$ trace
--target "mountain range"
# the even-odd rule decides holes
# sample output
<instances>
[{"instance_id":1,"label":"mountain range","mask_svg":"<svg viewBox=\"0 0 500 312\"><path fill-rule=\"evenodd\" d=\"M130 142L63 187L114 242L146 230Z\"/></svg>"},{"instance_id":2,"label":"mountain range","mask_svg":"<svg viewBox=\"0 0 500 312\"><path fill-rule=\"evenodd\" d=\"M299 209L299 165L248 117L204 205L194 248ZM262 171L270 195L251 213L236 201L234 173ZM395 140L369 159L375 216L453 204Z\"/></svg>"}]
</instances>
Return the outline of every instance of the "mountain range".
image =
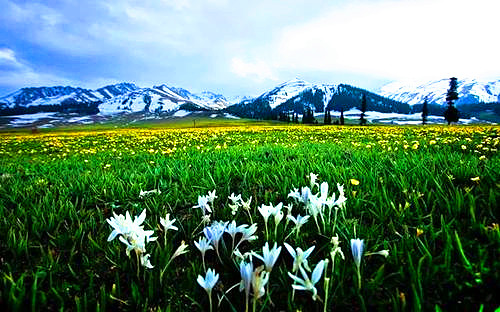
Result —
<instances>
[{"instance_id":1,"label":"mountain range","mask_svg":"<svg viewBox=\"0 0 500 312\"><path fill-rule=\"evenodd\" d=\"M442 80L433 81L422 84L407 84L399 82L393 82L382 87L378 93L383 96L395 100L407 103L410 105L422 104L426 97L429 104L444 105L446 102L446 94L449 87L449 79L440 79ZM474 79L462 79L457 80L458 84L457 93L458 91L458 99L455 103L456 105L500 102L500 80L488 81L481 81Z\"/></svg>"},{"instance_id":2,"label":"mountain range","mask_svg":"<svg viewBox=\"0 0 500 312\"><path fill-rule=\"evenodd\" d=\"M1 115L59 111L67 111L85 113L94 113L111 114L131 112L174 112L180 109L199 110L221 110L229 105L228 100L222 95L206 91L198 94L194 94L185 89L172 87L163 84L149 88L140 88L132 83L121 83L107 86L94 90L66 86L46 87L30 87L21 89L0 99L0 111Z\"/></svg>"},{"instance_id":3,"label":"mountain range","mask_svg":"<svg viewBox=\"0 0 500 312\"><path fill-rule=\"evenodd\" d=\"M442 115L445 108L445 99L449 84L449 78L415 86L406 85L401 83L391 83L381 88L377 93L345 84L312 84L299 79L293 79L255 97L240 97L230 100L220 94L207 91L199 93L192 93L188 90L163 84L151 87L141 88L132 83L121 83L107 86L93 90L68 86L23 88L11 94L0 98L0 115L16 115L43 112L74 112L82 114L96 114L109 115L133 112L158 113L172 114L180 110L189 111L222 111L241 117L275 119L281 114L292 113L302 114L309 109L319 114L327 110L339 111L360 108L362 95L366 96L368 111L387 113L407 114L420 112L423 101L426 97L430 105L431 114ZM484 82L476 80L458 80L459 99L456 103L458 108L462 107L463 117L478 117L480 113L488 112L498 115L498 102L500 102L500 81Z\"/></svg>"}]
</instances>

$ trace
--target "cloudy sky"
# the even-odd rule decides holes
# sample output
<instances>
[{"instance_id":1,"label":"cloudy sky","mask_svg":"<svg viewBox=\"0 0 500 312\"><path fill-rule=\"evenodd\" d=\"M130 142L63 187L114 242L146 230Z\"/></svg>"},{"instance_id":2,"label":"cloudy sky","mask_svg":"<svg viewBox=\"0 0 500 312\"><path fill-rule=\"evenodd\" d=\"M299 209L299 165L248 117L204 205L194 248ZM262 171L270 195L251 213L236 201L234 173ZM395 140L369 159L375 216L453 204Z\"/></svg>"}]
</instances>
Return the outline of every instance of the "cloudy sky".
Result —
<instances>
[{"instance_id":1,"label":"cloudy sky","mask_svg":"<svg viewBox=\"0 0 500 312\"><path fill-rule=\"evenodd\" d=\"M26 86L72 85L93 88L122 81L133 82L144 87L165 83L195 91L209 90L228 95L257 95L280 83L297 77L315 83L347 83L372 90L392 81L423 81L450 77L488 79L500 79L500 41L498 37L498 16L500 0L256 0L249 1L224 0L0 0L0 96Z\"/></svg>"}]
</instances>

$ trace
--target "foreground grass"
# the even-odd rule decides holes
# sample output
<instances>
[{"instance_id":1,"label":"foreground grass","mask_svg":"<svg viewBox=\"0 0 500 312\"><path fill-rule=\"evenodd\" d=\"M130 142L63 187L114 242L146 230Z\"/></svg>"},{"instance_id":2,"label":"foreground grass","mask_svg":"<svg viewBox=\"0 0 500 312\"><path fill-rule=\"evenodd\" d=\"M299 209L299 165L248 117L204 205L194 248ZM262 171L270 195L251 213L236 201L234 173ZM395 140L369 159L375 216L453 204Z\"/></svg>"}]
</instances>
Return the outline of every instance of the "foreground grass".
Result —
<instances>
[{"instance_id":1,"label":"foreground grass","mask_svg":"<svg viewBox=\"0 0 500 312\"><path fill-rule=\"evenodd\" d=\"M232 192L252 199L253 221L258 223L259 239L242 247L243 251L260 250L265 241L263 220L256 208L262 204L293 203L287 196L291 189L309 184L308 175L313 172L333 187L336 183L345 184L347 205L336 229L328 228L319 234L313 222L305 224L299 237L286 238L292 228L280 225L277 236L269 240L301 247L317 246L309 262L314 264L329 256L331 237L338 234L346 260L336 262L328 290L328 309L349 310L391 309L396 310L478 310L481 305L490 310L499 307L500 275L500 234L498 226L500 192L499 127L244 127L240 128L172 129L123 129L110 131L50 133L42 135L5 134L0 137L0 276L0 305L12 310L110 310L208 310L208 300L204 291L196 282L197 274L204 275L200 255L192 243L200 236L201 211L192 208L198 197L215 188L217 193L212 220L237 220L238 224L250 222L245 213L231 214L228 197ZM119 243L105 241L111 230L106 220L113 212L139 214L144 208L147 212L147 228L154 229L159 239L148 248L154 268L136 273L135 256L129 259ZM271 273L268 294L258 301L263 310L323 310L323 305L304 292L297 292L292 299L291 281L287 274L291 269L292 257L283 249L275 268ZM215 299L241 280L238 268L230 261L219 262L215 255L207 253L207 265L222 275L213 293ZM362 265L362 288L357 290L356 271L350 252L349 240L357 237L365 239L367 251L389 250L389 257L365 256ZM220 310L244 310L244 295L234 288L220 302ZM178 220L179 232L164 234L157 221L168 212ZM176 258L160 281L159 273L182 240L190 245L189 253ZM140 190L160 189L161 193L140 198ZM326 299L322 279L318 286L319 297ZM292 214L304 214L304 209L295 203Z\"/></svg>"}]
</instances>

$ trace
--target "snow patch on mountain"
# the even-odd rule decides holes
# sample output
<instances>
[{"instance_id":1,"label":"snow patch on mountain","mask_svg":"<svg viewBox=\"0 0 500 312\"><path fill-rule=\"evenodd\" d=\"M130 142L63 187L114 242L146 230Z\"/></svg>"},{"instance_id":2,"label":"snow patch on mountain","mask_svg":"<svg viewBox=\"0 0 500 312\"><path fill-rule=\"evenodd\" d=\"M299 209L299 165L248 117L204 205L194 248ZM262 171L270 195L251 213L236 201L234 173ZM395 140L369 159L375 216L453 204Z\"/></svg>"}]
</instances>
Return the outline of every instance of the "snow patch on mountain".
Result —
<instances>
[{"instance_id":1,"label":"snow patch on mountain","mask_svg":"<svg viewBox=\"0 0 500 312\"><path fill-rule=\"evenodd\" d=\"M294 79L283 83L279 85L271 91L265 93L258 97L260 99L266 99L269 103L272 109L287 101L288 99L292 98L305 90L314 86L312 84L299 79Z\"/></svg>"},{"instance_id":2,"label":"snow patch on mountain","mask_svg":"<svg viewBox=\"0 0 500 312\"><path fill-rule=\"evenodd\" d=\"M336 86L332 85L322 84L316 85L296 78L292 80L286 82L279 85L272 90L261 95L257 99L263 100L267 101L272 109L274 109L278 106L295 97L307 90L312 90L313 94L318 91L322 91L324 95L323 100L325 107L335 93ZM295 101L301 101L298 97Z\"/></svg>"},{"instance_id":3,"label":"snow patch on mountain","mask_svg":"<svg viewBox=\"0 0 500 312\"><path fill-rule=\"evenodd\" d=\"M442 105L446 104L446 94L449 87L449 79L442 79L422 84L411 84L399 82L394 82L386 85L381 88L379 94L391 99L407 103L411 105L422 104L427 97L428 103ZM457 90L459 98L456 102L457 105L466 104L485 103L500 102L500 80L492 81L482 81L474 79L463 79L458 81L458 86Z\"/></svg>"}]
</instances>

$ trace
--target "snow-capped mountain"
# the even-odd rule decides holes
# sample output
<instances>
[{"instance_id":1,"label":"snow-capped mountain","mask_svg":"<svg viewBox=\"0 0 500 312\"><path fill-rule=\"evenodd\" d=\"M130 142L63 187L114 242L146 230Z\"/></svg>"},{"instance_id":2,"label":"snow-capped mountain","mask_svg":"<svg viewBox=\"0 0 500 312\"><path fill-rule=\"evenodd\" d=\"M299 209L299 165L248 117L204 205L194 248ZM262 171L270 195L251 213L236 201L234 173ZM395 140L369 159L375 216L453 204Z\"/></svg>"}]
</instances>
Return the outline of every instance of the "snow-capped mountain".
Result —
<instances>
[{"instance_id":1,"label":"snow-capped mountain","mask_svg":"<svg viewBox=\"0 0 500 312\"><path fill-rule=\"evenodd\" d=\"M310 89L314 87L314 85L299 79L294 79L279 85L273 89L260 95L257 99L263 100L267 101L272 109L287 101L289 99L299 94L305 90Z\"/></svg>"},{"instance_id":2,"label":"snow-capped mountain","mask_svg":"<svg viewBox=\"0 0 500 312\"><path fill-rule=\"evenodd\" d=\"M79 88L57 86L57 87L24 88L23 88L7 96L0 99L0 103L2 103L8 107L21 106L25 107L43 105L58 105L64 101L71 98L78 102L95 102L100 100L101 96L100 94L96 94L89 90Z\"/></svg>"},{"instance_id":3,"label":"snow-capped mountain","mask_svg":"<svg viewBox=\"0 0 500 312\"><path fill-rule=\"evenodd\" d=\"M92 90L67 86L43 87L33 87L23 88L7 96L0 98L0 102L11 109L16 106L21 107L25 107L49 105L59 105L70 102L73 103L83 103L87 104L92 103L102 102L119 95L139 89L136 85L129 83L121 83L119 84L106 86L96 90Z\"/></svg>"},{"instance_id":4,"label":"snow-capped mountain","mask_svg":"<svg viewBox=\"0 0 500 312\"><path fill-rule=\"evenodd\" d=\"M198 94L194 94L185 89L172 87L164 84L150 88L141 88L131 83L121 83L92 90L67 86L23 88L0 99L0 111L17 114L64 110L70 107L72 111L79 111L80 105L87 113L90 107L94 107L93 112L98 111L104 114L112 114L126 112L173 112L181 108L192 110L220 110L231 104L222 95L207 91Z\"/></svg>"},{"instance_id":5,"label":"snow-capped mountain","mask_svg":"<svg viewBox=\"0 0 500 312\"><path fill-rule=\"evenodd\" d=\"M313 84L297 79L295 79L279 85L271 90L266 92L254 99L244 101L240 103L230 106L226 110L233 114L241 117L260 118L274 118L281 113L295 113L302 114L305 110L310 109L320 114L326 110L340 111L342 109L346 111L355 107L360 108L362 95L366 96L368 110L384 112L405 113L409 113L410 109L409 105L382 97L369 91L343 84L336 85L320 84Z\"/></svg>"},{"instance_id":6,"label":"snow-capped mountain","mask_svg":"<svg viewBox=\"0 0 500 312\"><path fill-rule=\"evenodd\" d=\"M398 82L394 82L384 86L380 90L379 94L386 97L412 105L423 103L426 97L430 104L442 105L446 104L446 94L449 87L449 79L441 79L443 80L434 81L419 85L412 85ZM486 103L500 102L500 80L492 81L481 81L474 79L463 79L458 81L458 87L457 89L459 98L456 102L457 105L467 104Z\"/></svg>"}]
</instances>

